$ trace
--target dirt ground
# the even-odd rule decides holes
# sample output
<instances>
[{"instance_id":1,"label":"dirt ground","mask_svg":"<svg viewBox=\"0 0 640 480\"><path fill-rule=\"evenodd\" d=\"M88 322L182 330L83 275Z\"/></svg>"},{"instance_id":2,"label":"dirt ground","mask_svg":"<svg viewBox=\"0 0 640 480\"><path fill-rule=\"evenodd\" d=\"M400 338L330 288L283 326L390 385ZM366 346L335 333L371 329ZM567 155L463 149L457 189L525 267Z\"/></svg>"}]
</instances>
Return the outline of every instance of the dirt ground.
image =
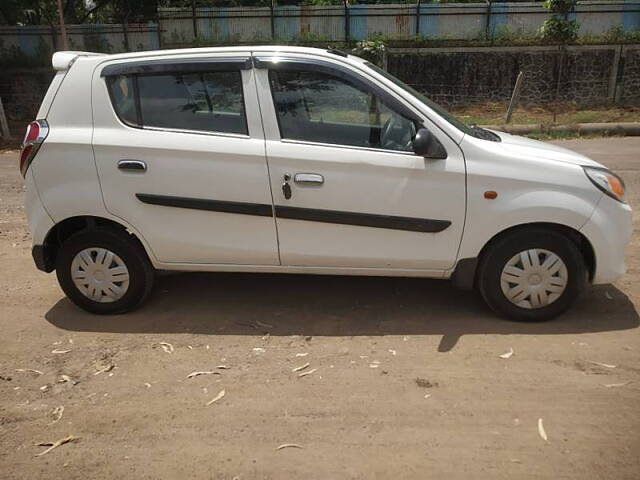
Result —
<instances>
[{"instance_id":1,"label":"dirt ground","mask_svg":"<svg viewBox=\"0 0 640 480\"><path fill-rule=\"evenodd\" d=\"M513 112L511 123L520 124L568 125L582 123L640 122L640 107L631 105L622 105L613 107L609 105L590 108L578 108L576 104L569 102L539 105L520 105ZM509 102L487 102L489 103L463 105L453 107L451 111L463 121L468 124L487 125L499 125L504 123L504 118Z\"/></svg>"},{"instance_id":2,"label":"dirt ground","mask_svg":"<svg viewBox=\"0 0 640 480\"><path fill-rule=\"evenodd\" d=\"M445 280L233 274L175 274L160 277L149 303L130 315L102 318L82 312L64 298L54 276L37 271L30 256L30 240L23 213L23 188L14 151L0 157L0 479L208 478L213 479L424 479L513 478L640 479L640 337L638 309L640 302L639 216L635 215L636 233L628 253L629 271L617 284L592 288L569 314L546 324L518 324L495 318L473 292L457 292ZM636 213L640 208L640 138L565 141L560 143L598 159L625 176ZM35 445L71 436L80 438L37 457L46 447ZM308 362L313 373L302 378L291 370ZM186 378L193 371L216 371L212 374ZM538 433L541 418L548 441ZM515 354L507 359L498 357L512 348ZM298 444L304 448L276 448L283 444ZM207 406L223 389L226 396Z\"/></svg>"}]
</instances>

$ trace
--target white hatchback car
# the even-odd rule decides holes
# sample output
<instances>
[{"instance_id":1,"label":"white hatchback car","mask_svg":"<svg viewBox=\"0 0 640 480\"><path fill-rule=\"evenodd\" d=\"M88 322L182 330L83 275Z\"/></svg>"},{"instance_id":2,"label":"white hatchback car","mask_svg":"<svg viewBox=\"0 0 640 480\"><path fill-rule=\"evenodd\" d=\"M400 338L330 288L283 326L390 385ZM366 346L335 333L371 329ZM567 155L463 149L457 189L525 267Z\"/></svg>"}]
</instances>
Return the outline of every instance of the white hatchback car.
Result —
<instances>
[{"instance_id":1,"label":"white hatchback car","mask_svg":"<svg viewBox=\"0 0 640 480\"><path fill-rule=\"evenodd\" d=\"M56 73L35 120L28 127L19 164L26 183L26 208L33 237L33 256L37 266L46 273L56 269L60 286L73 302L92 313L121 313L140 305L152 288L155 270L300 273L450 278L457 287L478 289L489 306L499 314L519 320L544 320L564 312L588 283L610 283L625 271L624 252L632 232L630 208L625 201L624 183L617 175L586 157L549 144L465 125L410 87L365 60L336 51L307 48L262 46L158 51L108 55L80 52L58 52L52 57Z\"/></svg>"}]
</instances>

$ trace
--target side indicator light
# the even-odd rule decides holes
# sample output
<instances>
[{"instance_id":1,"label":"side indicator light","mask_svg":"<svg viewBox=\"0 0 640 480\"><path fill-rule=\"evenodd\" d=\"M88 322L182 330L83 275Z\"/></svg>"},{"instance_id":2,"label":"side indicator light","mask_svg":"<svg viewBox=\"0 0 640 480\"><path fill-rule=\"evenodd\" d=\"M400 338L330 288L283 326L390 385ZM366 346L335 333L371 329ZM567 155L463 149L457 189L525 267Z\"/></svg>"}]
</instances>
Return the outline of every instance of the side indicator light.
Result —
<instances>
[{"instance_id":1,"label":"side indicator light","mask_svg":"<svg viewBox=\"0 0 640 480\"><path fill-rule=\"evenodd\" d=\"M493 199L497 198L498 195L497 192L493 191L485 191L484 194L484 198L489 199Z\"/></svg>"}]
</instances>

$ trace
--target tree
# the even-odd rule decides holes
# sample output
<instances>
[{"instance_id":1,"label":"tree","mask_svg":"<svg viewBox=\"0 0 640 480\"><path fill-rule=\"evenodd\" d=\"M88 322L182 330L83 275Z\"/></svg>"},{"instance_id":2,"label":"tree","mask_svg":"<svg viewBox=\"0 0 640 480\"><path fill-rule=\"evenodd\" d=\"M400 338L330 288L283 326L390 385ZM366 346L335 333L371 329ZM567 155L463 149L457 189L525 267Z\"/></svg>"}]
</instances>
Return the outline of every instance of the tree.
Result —
<instances>
[{"instance_id":1,"label":"tree","mask_svg":"<svg viewBox=\"0 0 640 480\"><path fill-rule=\"evenodd\" d=\"M579 26L576 20L569 20L568 17L571 12L573 12L577 4L577 0L545 0L544 7L554 14L551 18L547 19L540 28L540 36L545 39L562 43L569 43L573 41L577 38Z\"/></svg>"}]
</instances>

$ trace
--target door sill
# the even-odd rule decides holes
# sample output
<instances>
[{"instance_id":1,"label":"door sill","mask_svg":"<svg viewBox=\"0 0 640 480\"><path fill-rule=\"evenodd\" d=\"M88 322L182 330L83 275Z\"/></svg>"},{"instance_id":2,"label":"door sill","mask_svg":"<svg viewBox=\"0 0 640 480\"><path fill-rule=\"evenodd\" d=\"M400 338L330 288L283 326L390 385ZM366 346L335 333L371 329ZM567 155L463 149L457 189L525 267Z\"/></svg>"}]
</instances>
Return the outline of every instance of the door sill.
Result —
<instances>
[{"instance_id":1,"label":"door sill","mask_svg":"<svg viewBox=\"0 0 640 480\"><path fill-rule=\"evenodd\" d=\"M299 266L255 265L211 264L179 263L157 263L153 266L159 270L184 271L229 272L262 273L316 274L319 275L343 275L366 276L387 276L410 277L441 278L446 278L449 271L441 270L419 269L377 268L349 267L333 267Z\"/></svg>"}]
</instances>

